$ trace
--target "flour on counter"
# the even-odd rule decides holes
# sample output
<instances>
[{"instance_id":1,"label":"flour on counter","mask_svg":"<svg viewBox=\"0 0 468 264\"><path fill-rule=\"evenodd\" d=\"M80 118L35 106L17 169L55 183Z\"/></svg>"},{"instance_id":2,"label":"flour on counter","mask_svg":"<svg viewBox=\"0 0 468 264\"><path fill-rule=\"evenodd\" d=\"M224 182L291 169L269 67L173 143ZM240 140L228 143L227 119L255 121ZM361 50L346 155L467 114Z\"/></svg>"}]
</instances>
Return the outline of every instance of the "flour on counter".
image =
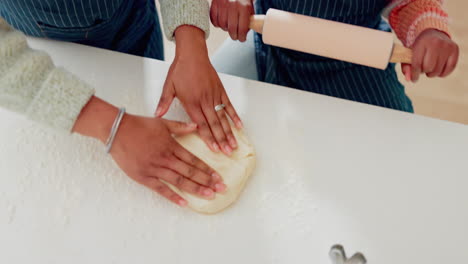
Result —
<instances>
[{"instance_id":1,"label":"flour on counter","mask_svg":"<svg viewBox=\"0 0 468 264\"><path fill-rule=\"evenodd\" d=\"M14 221L16 214L16 206L13 205L9 205L11 206L7 207L8 215L9 215L8 220L8 224L14 223L12 222Z\"/></svg>"},{"instance_id":2,"label":"flour on counter","mask_svg":"<svg viewBox=\"0 0 468 264\"><path fill-rule=\"evenodd\" d=\"M14 181L16 190L11 190L11 194L13 203L7 205L8 222L12 223L19 218L15 216L16 207L25 202L32 208L37 208L39 216L43 215L49 217L51 225L60 226L65 226L73 222L73 212L83 204L81 204L89 189L98 189L102 192L124 193L127 201L129 197L128 190L137 187L119 170L110 157L104 153L104 146L95 140L76 135L58 132L12 115L11 117L17 125L10 130L3 131L4 138L10 138L9 142L1 141L0 157L8 157L8 159L3 158L2 162L7 162L5 166L0 167L1 181ZM137 95L131 93L119 100L121 105L127 106L130 111L141 114L142 108L140 104L135 104ZM97 199L96 203L103 202ZM21 219L26 222L29 219ZM45 192L40 190L50 190Z\"/></svg>"}]
</instances>

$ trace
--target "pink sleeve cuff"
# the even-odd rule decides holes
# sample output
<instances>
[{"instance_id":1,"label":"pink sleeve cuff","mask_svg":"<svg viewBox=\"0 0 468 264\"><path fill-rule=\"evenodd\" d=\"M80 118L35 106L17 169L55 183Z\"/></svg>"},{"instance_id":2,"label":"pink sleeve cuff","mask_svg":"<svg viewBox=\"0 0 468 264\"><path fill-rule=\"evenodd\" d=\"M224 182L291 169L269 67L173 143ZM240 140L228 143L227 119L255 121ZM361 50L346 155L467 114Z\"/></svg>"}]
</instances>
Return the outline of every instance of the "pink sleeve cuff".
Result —
<instances>
[{"instance_id":1,"label":"pink sleeve cuff","mask_svg":"<svg viewBox=\"0 0 468 264\"><path fill-rule=\"evenodd\" d=\"M391 3L392 6L389 17L389 21L391 25L398 37L406 47L411 47L421 32L427 29L435 29L443 32L450 36L448 25L448 14L442 9L442 0L396 0Z\"/></svg>"}]
</instances>

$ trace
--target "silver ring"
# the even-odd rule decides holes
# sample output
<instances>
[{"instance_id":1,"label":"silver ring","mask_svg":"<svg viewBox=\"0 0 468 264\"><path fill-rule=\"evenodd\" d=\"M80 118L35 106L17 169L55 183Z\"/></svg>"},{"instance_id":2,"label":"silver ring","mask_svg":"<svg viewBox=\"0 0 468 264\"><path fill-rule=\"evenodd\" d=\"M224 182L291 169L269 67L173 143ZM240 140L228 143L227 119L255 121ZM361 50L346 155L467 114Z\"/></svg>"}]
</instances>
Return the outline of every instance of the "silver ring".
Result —
<instances>
[{"instance_id":1,"label":"silver ring","mask_svg":"<svg viewBox=\"0 0 468 264\"><path fill-rule=\"evenodd\" d=\"M217 112L222 110L226 107L225 104L220 104L215 106L215 111Z\"/></svg>"}]
</instances>

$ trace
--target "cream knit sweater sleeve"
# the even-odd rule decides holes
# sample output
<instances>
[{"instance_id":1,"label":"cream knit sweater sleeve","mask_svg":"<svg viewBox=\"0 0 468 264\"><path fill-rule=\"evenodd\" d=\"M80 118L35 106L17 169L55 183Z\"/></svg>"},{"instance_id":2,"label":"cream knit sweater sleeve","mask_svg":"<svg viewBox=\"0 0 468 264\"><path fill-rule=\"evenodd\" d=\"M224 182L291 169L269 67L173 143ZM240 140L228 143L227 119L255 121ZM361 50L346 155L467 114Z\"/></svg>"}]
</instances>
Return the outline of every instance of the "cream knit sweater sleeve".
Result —
<instances>
[{"instance_id":1,"label":"cream knit sweater sleeve","mask_svg":"<svg viewBox=\"0 0 468 264\"><path fill-rule=\"evenodd\" d=\"M62 68L55 67L51 59L46 53L29 48L25 37L22 33L12 29L4 19L0 17L0 107L23 114L33 120L58 129L70 131L82 109L94 93L94 89Z\"/></svg>"},{"instance_id":2,"label":"cream knit sweater sleeve","mask_svg":"<svg viewBox=\"0 0 468 264\"><path fill-rule=\"evenodd\" d=\"M209 4L207 0L159 0L164 30L166 37L170 40L174 40L174 32L180 25L191 25L199 28L205 32L205 37L208 38L210 29L210 21L209 16L210 10Z\"/></svg>"},{"instance_id":3,"label":"cream knit sweater sleeve","mask_svg":"<svg viewBox=\"0 0 468 264\"><path fill-rule=\"evenodd\" d=\"M5 20L0 17L0 107L25 115L30 119L60 130L71 131L76 120L82 110L94 93L94 89L90 86L62 68L56 68L50 57L46 53L31 49L28 45L25 37L22 33L11 28ZM174 32L180 25L194 25L205 32L207 38L209 34L209 3L205 0L160 0L165 33L168 39L173 40Z\"/></svg>"}]
</instances>

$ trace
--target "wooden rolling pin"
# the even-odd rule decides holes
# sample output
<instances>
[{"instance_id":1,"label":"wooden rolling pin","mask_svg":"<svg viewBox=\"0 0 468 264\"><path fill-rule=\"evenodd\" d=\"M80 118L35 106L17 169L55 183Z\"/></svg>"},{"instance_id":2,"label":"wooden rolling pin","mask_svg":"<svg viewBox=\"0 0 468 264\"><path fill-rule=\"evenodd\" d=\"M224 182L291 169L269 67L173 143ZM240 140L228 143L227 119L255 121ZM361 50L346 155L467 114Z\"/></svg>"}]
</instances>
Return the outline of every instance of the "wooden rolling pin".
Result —
<instances>
[{"instance_id":1,"label":"wooden rolling pin","mask_svg":"<svg viewBox=\"0 0 468 264\"><path fill-rule=\"evenodd\" d=\"M296 14L284 11L273 9L269 9L266 15L254 15L251 19L250 28L263 35L263 40L266 44L344 61L381 69L386 69L389 62L398 63L411 63L412 57L412 51L394 42L393 34L391 33L318 18Z\"/></svg>"}]
</instances>

